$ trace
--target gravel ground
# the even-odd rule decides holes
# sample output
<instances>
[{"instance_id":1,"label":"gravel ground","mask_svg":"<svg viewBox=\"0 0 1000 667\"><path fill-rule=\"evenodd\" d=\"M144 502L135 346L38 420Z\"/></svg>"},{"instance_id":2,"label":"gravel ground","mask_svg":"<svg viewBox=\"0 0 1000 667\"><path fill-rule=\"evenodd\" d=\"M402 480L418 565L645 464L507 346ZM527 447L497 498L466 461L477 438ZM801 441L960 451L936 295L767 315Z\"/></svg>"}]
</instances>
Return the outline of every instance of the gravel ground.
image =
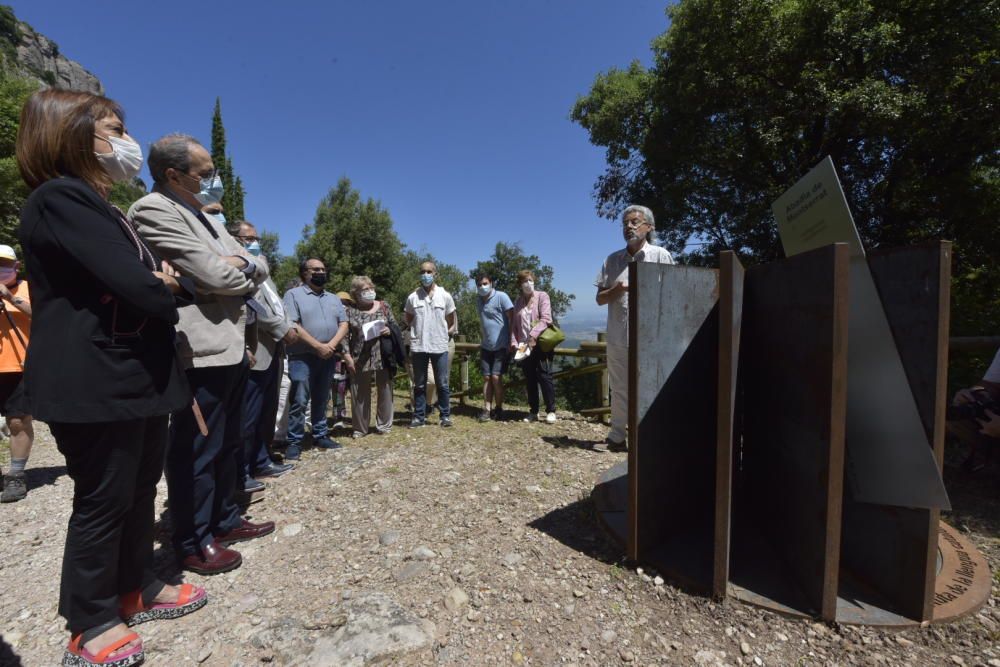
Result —
<instances>
[{"instance_id":1,"label":"gravel ground","mask_svg":"<svg viewBox=\"0 0 1000 667\"><path fill-rule=\"evenodd\" d=\"M379 601L377 615L402 619L384 643L415 637L412 646L382 660L386 663L452 665L985 665L1000 667L1000 584L994 575L993 596L981 613L951 625L891 632L788 619L734 602L720 604L685 593L630 565L596 524L590 492L597 476L625 456L589 449L604 437L606 428L566 413L554 425L513 422L478 425L473 410L455 415L455 428L406 429L400 421L390 435L350 440L342 452L306 452L296 471L269 483L265 500L251 507L251 519L273 519L279 524L275 535L237 546L246 558L241 569L211 578L188 574L184 579L207 587L211 600L203 610L178 620L141 625L149 665L366 664L379 656L337 659L336 644L359 615L355 606ZM0 507L0 664L57 665L67 638L56 609L59 571L72 488L49 432L40 424L29 472L30 493L26 501ZM972 478L948 474L956 512L948 519L985 554L994 573L1000 565L997 466ZM157 564L164 578L179 579L168 550L158 543ZM160 509L167 493L161 481Z\"/></svg>"}]
</instances>

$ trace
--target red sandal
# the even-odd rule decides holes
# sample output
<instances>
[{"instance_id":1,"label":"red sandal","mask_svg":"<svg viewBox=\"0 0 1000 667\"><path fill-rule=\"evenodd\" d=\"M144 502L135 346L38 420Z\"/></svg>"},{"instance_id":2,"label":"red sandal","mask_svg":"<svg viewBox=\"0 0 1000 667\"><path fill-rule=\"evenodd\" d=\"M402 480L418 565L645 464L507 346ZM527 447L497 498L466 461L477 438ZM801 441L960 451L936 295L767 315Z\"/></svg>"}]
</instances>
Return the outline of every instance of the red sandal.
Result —
<instances>
[{"instance_id":1,"label":"red sandal","mask_svg":"<svg viewBox=\"0 0 1000 667\"><path fill-rule=\"evenodd\" d=\"M137 590L120 597L120 615L129 627L152 620L177 618L190 613L202 607L207 603L208 599L205 589L188 583L181 584L177 601L173 603L157 603L147 606L143 603L141 591Z\"/></svg>"},{"instance_id":2,"label":"red sandal","mask_svg":"<svg viewBox=\"0 0 1000 667\"><path fill-rule=\"evenodd\" d=\"M83 633L72 636L64 655L62 662L62 667L128 667L141 664L145 658L143 646L138 634L133 632L120 639L111 643L96 654L91 654L83 645ZM133 641L138 641L138 645L112 659L108 659L111 654Z\"/></svg>"}]
</instances>

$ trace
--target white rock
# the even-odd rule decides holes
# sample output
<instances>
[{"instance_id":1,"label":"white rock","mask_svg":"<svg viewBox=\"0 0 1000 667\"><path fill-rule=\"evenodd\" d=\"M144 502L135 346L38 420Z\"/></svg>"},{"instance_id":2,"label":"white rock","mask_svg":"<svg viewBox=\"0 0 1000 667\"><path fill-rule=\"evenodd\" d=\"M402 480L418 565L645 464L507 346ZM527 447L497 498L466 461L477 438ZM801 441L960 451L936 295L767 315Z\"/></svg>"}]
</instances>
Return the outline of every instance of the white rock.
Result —
<instances>
[{"instance_id":1,"label":"white rock","mask_svg":"<svg viewBox=\"0 0 1000 667\"><path fill-rule=\"evenodd\" d=\"M303 525L300 523L294 523L286 526L282 529L282 534L287 537L292 537L298 535L303 529Z\"/></svg>"},{"instance_id":2,"label":"white rock","mask_svg":"<svg viewBox=\"0 0 1000 667\"><path fill-rule=\"evenodd\" d=\"M411 554L411 558L415 560L430 560L436 557L437 554L432 550L425 546L416 547Z\"/></svg>"},{"instance_id":3,"label":"white rock","mask_svg":"<svg viewBox=\"0 0 1000 667\"><path fill-rule=\"evenodd\" d=\"M319 666L377 664L392 664L408 654L429 649L435 631L433 624L418 620L389 598L380 594L369 594L345 603L342 611L348 619L346 624L322 636L314 642L310 639L307 645L313 647L304 664Z\"/></svg>"},{"instance_id":4,"label":"white rock","mask_svg":"<svg viewBox=\"0 0 1000 667\"><path fill-rule=\"evenodd\" d=\"M449 611L453 613L457 612L465 606L469 601L468 595L460 588L455 587L444 596L444 605Z\"/></svg>"},{"instance_id":5,"label":"white rock","mask_svg":"<svg viewBox=\"0 0 1000 667\"><path fill-rule=\"evenodd\" d=\"M508 567L512 568L519 564L522 559L521 555L515 552L508 552L502 559L503 564Z\"/></svg>"},{"instance_id":6,"label":"white rock","mask_svg":"<svg viewBox=\"0 0 1000 667\"><path fill-rule=\"evenodd\" d=\"M213 654L214 650L214 644L211 644L201 649L196 659L198 663L203 663Z\"/></svg>"},{"instance_id":7,"label":"white rock","mask_svg":"<svg viewBox=\"0 0 1000 667\"><path fill-rule=\"evenodd\" d=\"M694 662L700 667L726 667L725 657L725 653L720 651L718 652L710 650L699 650L694 657Z\"/></svg>"}]
</instances>

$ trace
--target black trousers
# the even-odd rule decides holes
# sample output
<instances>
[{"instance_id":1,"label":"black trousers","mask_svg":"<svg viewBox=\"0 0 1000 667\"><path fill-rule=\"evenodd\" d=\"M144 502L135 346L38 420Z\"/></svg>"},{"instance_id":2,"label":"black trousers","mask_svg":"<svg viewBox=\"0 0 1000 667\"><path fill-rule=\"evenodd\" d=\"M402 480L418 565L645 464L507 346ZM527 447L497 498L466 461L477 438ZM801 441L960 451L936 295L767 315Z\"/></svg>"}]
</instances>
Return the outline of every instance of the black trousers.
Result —
<instances>
[{"instance_id":1,"label":"black trousers","mask_svg":"<svg viewBox=\"0 0 1000 667\"><path fill-rule=\"evenodd\" d=\"M531 413L539 413L539 396L538 391L540 385L547 412L555 412L555 396L554 383L552 375L552 363L554 356L554 351L544 352L536 345L523 363L523 368L526 380L527 395Z\"/></svg>"},{"instance_id":2,"label":"black trousers","mask_svg":"<svg viewBox=\"0 0 1000 667\"><path fill-rule=\"evenodd\" d=\"M252 475L254 471L269 465L268 445L274 436L281 379L284 361L283 357L276 354L267 369L262 371L250 370L244 397L244 417L243 430L244 458L243 479Z\"/></svg>"},{"instance_id":3,"label":"black trousers","mask_svg":"<svg viewBox=\"0 0 1000 667\"><path fill-rule=\"evenodd\" d=\"M169 505L173 524L173 545L179 557L199 553L219 535L225 534L241 524L239 508L233 497L239 480L237 456L242 459L242 421L243 395L249 364L244 360L238 365L189 369L186 373L190 386L207 426L208 434L204 435L200 432L192 410L187 408L172 414L166 460L166 469Z\"/></svg>"},{"instance_id":4,"label":"black trousers","mask_svg":"<svg viewBox=\"0 0 1000 667\"><path fill-rule=\"evenodd\" d=\"M74 484L73 510L69 522L64 554L58 612L67 619L67 627L73 635L118 618L119 595L147 587L156 580L152 565L156 485L162 473L167 434L167 420L165 416L125 421L81 424L49 423L58 448L66 460L67 471Z\"/></svg>"}]
</instances>

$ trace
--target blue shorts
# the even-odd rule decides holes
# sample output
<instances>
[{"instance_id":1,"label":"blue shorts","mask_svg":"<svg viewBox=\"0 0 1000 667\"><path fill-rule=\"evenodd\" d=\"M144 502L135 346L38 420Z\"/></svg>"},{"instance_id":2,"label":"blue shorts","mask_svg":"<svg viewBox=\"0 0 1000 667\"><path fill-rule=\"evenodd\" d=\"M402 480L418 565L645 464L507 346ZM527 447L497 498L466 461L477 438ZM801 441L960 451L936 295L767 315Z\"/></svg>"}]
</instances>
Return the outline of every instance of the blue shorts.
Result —
<instances>
[{"instance_id":1,"label":"blue shorts","mask_svg":"<svg viewBox=\"0 0 1000 667\"><path fill-rule=\"evenodd\" d=\"M480 348L480 353L481 365L480 363L481 372L484 377L491 376L502 376L506 371L509 359L509 350L506 348L501 348L497 350L488 350Z\"/></svg>"}]
</instances>

